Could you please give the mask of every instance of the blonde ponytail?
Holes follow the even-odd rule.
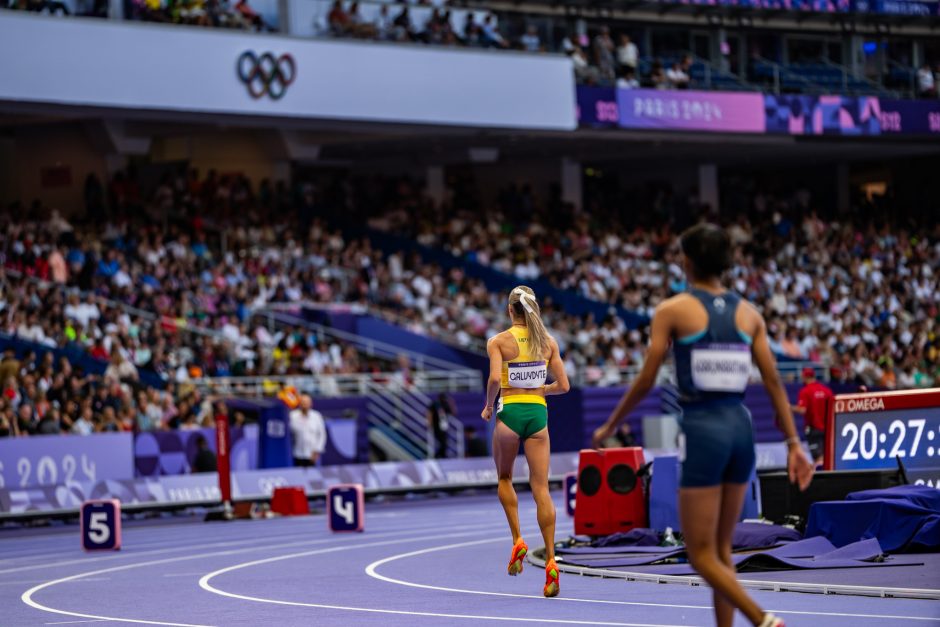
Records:
[[[524,318],[528,330],[529,344],[530,355],[547,358],[550,351],[550,341],[548,332],[541,318],[540,309],[533,290],[526,286],[518,286],[510,292],[509,304],[516,315]]]

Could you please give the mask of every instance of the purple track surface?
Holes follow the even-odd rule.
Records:
[[[528,563],[521,577],[504,575],[511,542],[495,495],[432,498],[383,504],[368,503],[364,534],[330,535],[324,516],[206,524],[188,519],[172,524],[126,524],[122,552],[87,555],[80,550],[77,524],[52,531],[0,532],[0,627],[76,624],[131,624],[209,626],[379,625],[383,626],[496,625],[508,623],[661,626],[703,626],[713,624],[710,591],[700,587],[655,584],[562,575],[560,598],[547,600],[540,596],[544,575]],[[788,626],[898,627],[940,625],[940,602],[771,592],[756,592],[757,601],[786,618]],[[522,528],[532,548],[541,546],[530,496],[520,493]],[[571,525],[559,503],[559,538],[571,533]],[[739,616],[734,625],[744,627],[747,622]]]

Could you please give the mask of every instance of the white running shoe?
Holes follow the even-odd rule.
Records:
[[[784,620],[770,613],[766,613],[759,627],[785,627]]]

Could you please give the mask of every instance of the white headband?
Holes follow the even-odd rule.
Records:
[[[530,314],[534,313],[533,305],[534,301],[534,297],[525,291],[520,288],[513,289],[513,294],[519,295],[519,301],[523,306],[526,311]],[[530,303],[530,298],[533,302],[533,303]]]

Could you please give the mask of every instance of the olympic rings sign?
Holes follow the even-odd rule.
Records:
[[[251,51],[245,51],[239,56],[236,68],[237,76],[246,87],[250,95],[255,99],[259,99],[266,95],[273,100],[278,100],[284,96],[288,87],[296,78],[296,64],[291,54],[283,54],[278,57],[269,52],[258,55]]]

